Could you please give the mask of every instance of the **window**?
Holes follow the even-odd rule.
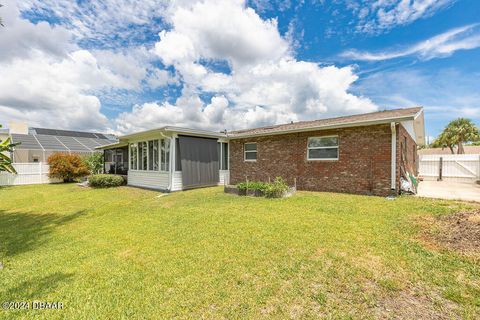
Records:
[[[137,147],[138,145],[134,143],[130,145],[130,168],[133,170],[137,170]]]
[[[218,150],[220,166],[220,170],[228,170],[228,143],[223,142],[219,142],[218,145]]]
[[[159,170],[159,151],[158,140],[153,140],[152,143],[153,144],[152,149],[153,153],[152,158],[152,170],[157,171]]]
[[[148,170],[153,170],[154,164],[154,153],[153,140],[149,140],[151,141],[148,141],[148,160],[149,158],[148,165]]]
[[[161,171],[169,171],[170,150],[170,140],[166,139],[161,139],[161,146],[160,150],[161,160]]]
[[[139,157],[138,170],[146,170],[148,169],[147,164],[148,166],[148,157],[147,146],[147,142],[140,142],[138,143],[139,153],[138,151]]]
[[[257,157],[257,144],[255,143],[245,143],[244,146],[244,160],[247,161],[256,161]]]
[[[228,147],[228,143],[222,143],[223,148],[222,149],[222,164],[221,169],[224,170],[229,170],[228,163],[229,156],[228,151],[229,151]]]
[[[312,137],[308,138],[308,142],[307,159],[310,160],[338,160],[338,136],[327,136],[323,137]]]
[[[152,140],[139,142],[130,144],[130,167],[132,170],[153,171],[169,171],[170,149],[170,139],[161,139],[159,140]]]

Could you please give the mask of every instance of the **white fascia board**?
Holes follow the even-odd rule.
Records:
[[[226,138],[226,135],[223,133],[205,130],[194,129],[178,127],[170,126],[166,126],[168,127],[164,127],[165,131],[174,133],[179,134],[184,134],[203,137],[222,138]]]

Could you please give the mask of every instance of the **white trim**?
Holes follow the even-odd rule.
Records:
[[[91,152],[94,152],[94,150],[93,150],[82,143],[74,137],[71,137],[81,145],[87,149]]]
[[[62,142],[55,136],[53,136],[55,139],[67,149],[70,154],[72,150],[71,150]]]
[[[396,125],[395,121],[390,123],[391,129],[391,189],[396,191]]]
[[[308,137],[307,140],[307,161],[338,161],[339,159],[339,136],[337,135],[329,135],[327,136],[316,136]],[[336,148],[337,150],[337,157],[335,158],[310,158],[309,155],[309,150],[326,149],[333,149]],[[332,137],[336,137],[337,139],[337,146],[313,147],[309,147],[309,140],[313,138],[330,138]]]
[[[244,158],[244,162],[255,162],[257,161],[258,151],[258,147],[257,142],[247,142],[243,143],[243,150]],[[251,150],[249,150],[247,151],[245,147],[246,144],[255,144],[255,151]],[[255,159],[246,159],[246,154],[247,152],[251,153],[255,153],[256,156]]]

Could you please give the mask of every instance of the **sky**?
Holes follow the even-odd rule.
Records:
[[[114,1],[62,0],[1,0],[0,14],[4,25],[0,29],[0,123],[7,125],[9,121],[25,121],[31,126],[63,129],[90,130],[121,134],[169,125],[216,130],[229,130],[423,105],[425,111],[426,133],[432,140],[448,122],[458,117],[467,117],[480,125],[480,1],[472,0],[278,0],[167,1],[147,0]]]

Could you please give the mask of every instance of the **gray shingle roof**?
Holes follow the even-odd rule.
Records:
[[[421,107],[410,108],[390,110],[355,115],[324,119],[309,121],[303,121],[286,124],[275,125],[264,127],[229,132],[229,136],[233,138],[237,137],[257,135],[267,135],[285,131],[305,131],[319,129],[325,127],[346,125],[379,121],[386,119],[413,117],[419,113],[422,109]]]

